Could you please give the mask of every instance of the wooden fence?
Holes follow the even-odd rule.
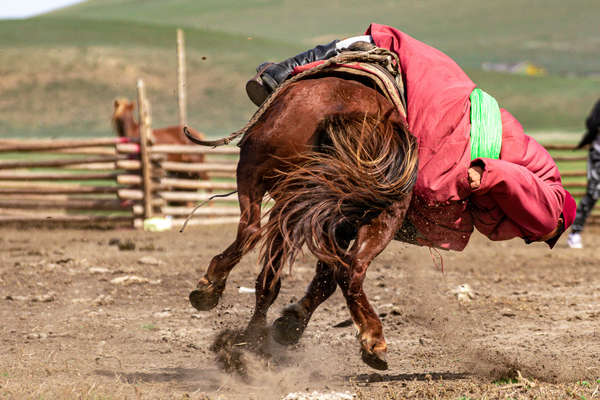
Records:
[[[138,106],[140,126],[140,138],[113,138],[54,140],[40,140],[0,139],[0,222],[46,222],[123,223],[137,227],[144,227],[144,221],[170,216],[175,226],[179,226],[191,212],[195,203],[208,200],[212,195],[235,190],[235,170],[238,151],[237,146],[212,150],[195,146],[153,145],[150,110],[143,81],[138,79]],[[237,196],[212,200],[207,206],[196,211],[189,224],[203,224],[237,222],[239,215]],[[185,47],[183,30],[177,29],[177,66],[179,123],[182,127],[186,121]],[[204,154],[205,162],[197,164],[167,161],[167,155],[172,153]],[[200,174],[208,179],[192,179]]]
[[[575,145],[571,144],[548,144],[544,146],[550,153],[557,164],[558,164],[564,186],[579,203],[580,198],[584,196],[586,192],[587,182],[587,168],[588,149],[575,149]],[[595,209],[592,213],[586,223],[591,224],[600,224],[600,209]]]
[[[0,140],[0,214],[0,222],[40,222],[44,221],[65,222],[81,221],[94,222],[133,222],[132,204],[119,200],[118,193],[122,186],[117,184],[120,176],[133,169],[132,164],[137,162],[128,156],[138,150],[139,146],[136,140],[117,138],[100,138],[96,139],[50,140],[18,140],[10,139]]]
[[[199,146],[151,144],[147,139],[145,147],[139,139],[117,138],[97,138],[91,139],[41,140],[0,139],[0,222],[30,223],[55,222],[69,223],[73,222],[121,224],[141,228],[144,220],[169,216],[175,228],[180,226],[198,202],[209,200],[212,195],[236,190],[235,171],[239,151],[237,147],[229,146],[212,149]],[[560,167],[565,187],[577,198],[584,196],[586,185],[586,170],[587,150],[575,151],[572,145],[546,145]],[[190,224],[217,224],[238,222],[239,216],[236,194],[214,200],[195,212]],[[204,154],[205,162],[193,163],[167,161],[167,154]],[[209,179],[182,177],[182,173],[204,173]],[[591,224],[600,222],[600,211],[592,214]]]
[[[152,145],[142,146],[138,139],[116,138],[98,138],[93,139],[45,140],[20,140],[10,139],[0,140],[0,222],[115,222],[141,227],[145,218],[172,216],[174,225],[182,223],[192,210],[191,205],[208,199],[214,194],[235,190],[235,171],[238,149],[233,147],[218,148],[213,150],[196,146]],[[236,195],[225,198],[221,198],[196,211],[190,224],[205,224],[237,221],[239,214]],[[188,153],[205,154],[205,163],[182,163],[165,161],[168,153]],[[172,177],[174,172],[204,173],[211,179],[203,180],[188,178]]]
[[[138,80],[138,104],[140,127],[140,138],[110,138],[51,140],[0,139],[0,222],[46,222],[123,223],[136,227],[144,227],[144,221],[169,217],[175,227],[180,226],[193,209],[195,203],[208,200],[212,195],[235,190],[235,171],[239,149],[233,146],[211,149],[193,145],[153,145],[151,118],[143,81]],[[195,212],[189,224],[207,224],[237,222],[239,218],[236,195],[217,199]],[[203,154],[205,163],[168,162],[167,156],[174,153]],[[200,174],[208,179],[197,179]]]

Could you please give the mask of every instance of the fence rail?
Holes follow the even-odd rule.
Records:
[[[212,195],[236,189],[235,176],[238,148],[232,146],[213,149],[196,146],[143,144],[137,139],[111,138],[94,139],[40,140],[0,139],[0,154],[10,154],[12,159],[0,160],[0,222],[89,222],[128,223],[134,226],[143,226],[143,219],[152,216],[171,216],[177,225],[192,211],[192,204],[210,199]],[[575,150],[573,145],[552,144],[546,146],[559,166],[565,187],[577,198],[583,197],[587,185],[585,165],[587,158],[586,150]],[[206,207],[195,212],[191,225],[234,222],[239,215],[237,194],[224,198],[215,199]],[[199,163],[166,161],[167,154],[205,154],[205,162]],[[144,179],[142,150],[145,146],[148,179]],[[593,212],[590,223],[600,223],[600,212]],[[200,180],[192,176],[204,172],[210,179]]]
[[[576,149],[575,144],[548,144],[544,146],[550,153],[557,164],[561,173],[563,185],[572,195],[577,201],[586,194],[587,180],[587,176],[586,165],[588,157],[588,149]],[[600,210],[594,210],[590,216],[588,222],[590,224],[600,224]]]
[[[107,138],[94,139],[40,140],[0,139],[0,222],[27,223],[57,222],[66,223],[97,223],[124,224],[141,227],[148,216],[172,216],[175,223],[182,223],[192,210],[195,203],[209,200],[212,195],[227,191],[235,190],[235,173],[238,149],[234,147],[221,148],[212,150],[195,146],[141,144],[139,139]],[[239,216],[236,194],[228,198],[219,198],[193,215],[192,225],[235,222]],[[205,154],[206,163],[167,162],[166,155],[175,153]],[[201,172],[212,178],[201,180],[193,177]],[[143,162],[147,163],[147,179],[144,179]],[[146,153],[145,161],[143,155],[144,146]]]
[[[148,102],[146,98],[143,82],[138,81],[138,104],[141,138],[97,138],[91,139],[39,140],[0,139],[0,222],[37,223],[50,221],[68,223],[125,223],[134,227],[143,227],[145,219],[170,216],[176,225],[181,225],[197,203],[210,200],[213,195],[236,190],[235,176],[239,149],[233,146],[218,147],[214,149],[193,145],[154,144],[151,139],[152,133]],[[587,185],[585,164],[587,159],[587,150],[576,150],[572,144],[549,144],[545,146],[559,166],[565,187],[577,198],[583,197]],[[239,217],[238,196],[234,194],[227,197],[211,200],[207,206],[196,211],[189,223],[193,225],[217,224],[237,222]],[[204,156],[204,162],[171,161],[167,157],[174,154],[200,154]],[[591,215],[591,223],[600,223],[600,210]]]
[[[83,222],[94,224],[99,223],[124,223],[132,225],[135,217],[132,211],[133,203],[125,203],[118,198],[117,193],[123,187],[117,183],[118,177],[127,171],[119,168],[119,163],[127,161],[128,155],[121,155],[121,146],[138,147],[135,139],[111,138],[55,140],[28,140],[6,139],[0,140],[0,185],[0,222],[27,223],[54,222],[70,223]]]

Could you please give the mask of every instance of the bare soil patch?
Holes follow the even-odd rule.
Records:
[[[241,352],[249,375],[245,378],[220,370],[210,346],[222,330],[243,328],[250,316],[255,296],[238,288],[253,288],[258,269],[255,252],[246,257],[232,274],[220,306],[210,312],[196,312],[186,298],[213,255],[225,248],[235,235],[235,226],[189,228],[186,232],[146,233],[134,231],[65,230],[1,228],[0,242],[0,398],[105,399],[282,399],[290,393],[348,393],[364,399],[443,398],[590,398],[598,396],[600,383],[599,294],[598,230],[589,229],[584,237],[586,249],[570,250],[562,240],[552,252],[540,244],[526,246],[519,241],[493,243],[476,234],[464,253],[442,253],[444,272],[439,271],[439,257],[435,263],[428,249],[394,242],[369,269],[366,291],[382,317],[389,350],[390,370],[380,373],[361,363],[353,327],[343,323],[349,316],[339,291],[316,312],[300,343],[288,349],[272,343],[268,360],[246,352]],[[270,321],[277,317],[282,307],[300,297],[313,274],[314,258],[305,255],[295,264],[292,275],[285,275],[281,295],[271,310]],[[472,290],[458,300],[456,287],[467,283]]]

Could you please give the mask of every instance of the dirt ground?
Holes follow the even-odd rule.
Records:
[[[585,231],[583,251],[567,249],[564,238],[552,252],[540,243],[527,246],[519,241],[493,243],[476,234],[464,253],[442,252],[444,272],[436,252],[395,242],[370,266],[365,289],[382,317],[389,350],[390,370],[378,372],[361,363],[353,326],[334,327],[350,318],[339,290],[315,314],[300,343],[292,348],[271,345],[272,357],[265,361],[249,352],[243,356],[250,374],[246,379],[221,371],[209,346],[222,329],[244,327],[254,306],[254,296],[242,288],[253,288],[258,269],[256,252],[249,254],[233,272],[220,305],[210,312],[198,312],[190,306],[187,297],[213,255],[226,247],[235,235],[235,226],[188,228],[186,232],[146,233],[129,230],[69,230],[0,228],[0,399],[273,399],[346,398],[369,399],[472,399],[563,398],[586,399],[600,397],[600,269],[598,251],[600,229]],[[272,308],[270,320],[276,318],[284,305],[300,297],[313,273],[314,259],[307,254],[297,262],[291,275],[286,274],[279,299]],[[467,284],[473,290],[458,295],[457,286]]]

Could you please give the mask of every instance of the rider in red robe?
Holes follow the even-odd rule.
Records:
[[[359,40],[365,40],[396,53],[399,57],[406,97],[408,129],[419,141],[419,172],[407,218],[416,230],[418,244],[461,251],[467,244],[474,227],[492,240],[504,240],[519,237],[529,242],[543,240],[553,247],[560,236],[573,222],[575,211],[575,201],[562,185],[558,168],[546,150],[532,138],[524,134],[522,126],[508,111],[501,109],[502,141],[499,158],[471,158],[470,137],[470,96],[476,85],[450,57],[400,31],[388,26],[372,24]],[[352,42],[352,38],[315,48],[278,64],[264,64],[260,66],[258,75],[247,83],[247,90],[252,100],[259,103],[298,66],[332,57]]]

